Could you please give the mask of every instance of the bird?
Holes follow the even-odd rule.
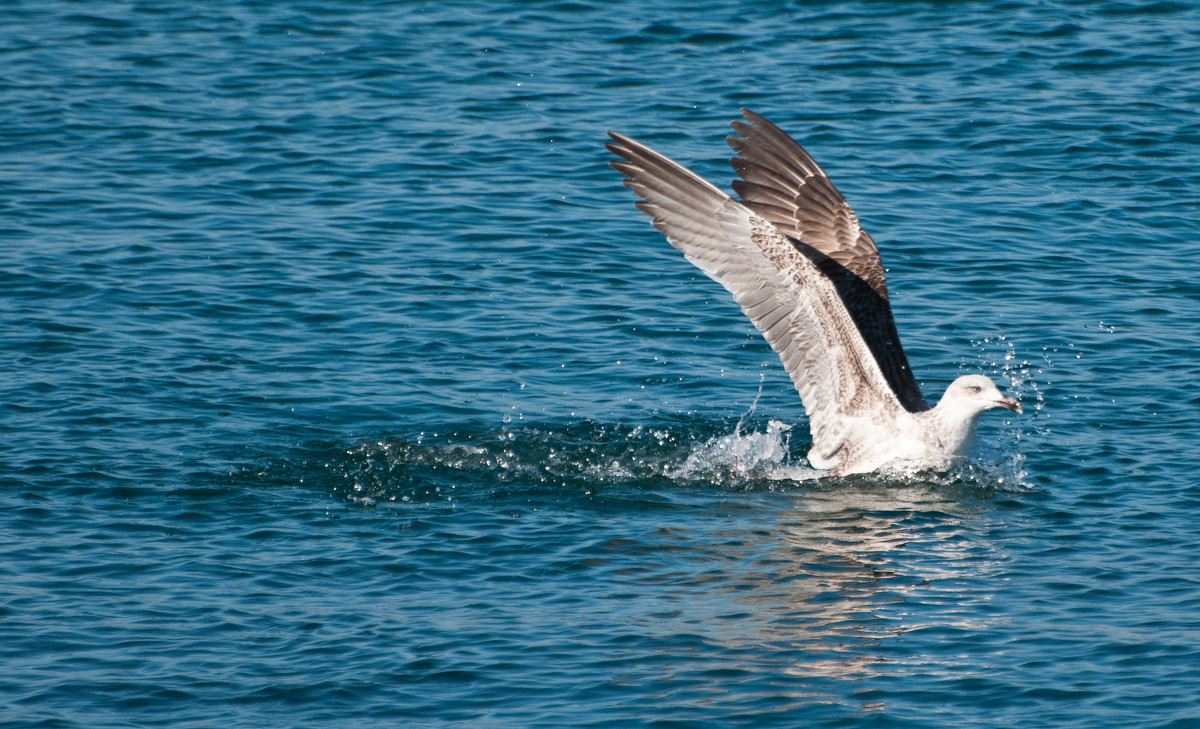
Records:
[[[780,358],[799,395],[809,422],[812,444],[806,457],[812,467],[836,476],[887,471],[945,470],[968,455],[981,414],[996,407],[1022,414],[1020,402],[1003,394],[987,375],[969,374],[955,378],[935,405],[929,406],[910,368],[895,325],[879,250],[839,191],[812,157],[779,127],[747,108],[726,140],[736,154],[729,162],[740,178],[731,183],[736,199],[680,164],[632,138],[610,130],[606,148],[617,157],[609,162],[639,198],[634,204],[684,257],[731,293],[736,302]]]

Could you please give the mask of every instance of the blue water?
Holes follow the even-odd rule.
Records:
[[[691,3],[677,9],[590,0],[531,3],[38,2],[0,7],[0,726],[9,727],[1200,727],[1200,357],[1200,5],[1173,2],[905,3]],[[807,422],[781,365],[722,290],[689,265],[638,213],[601,145],[609,128],[649,142],[723,186],[732,177],[723,136],[743,105],[772,118],[811,150],[880,244],[907,354],[930,399],[958,374],[984,371],[1025,404],[1025,417],[985,416],[971,463],[950,473],[910,479],[811,479]]]

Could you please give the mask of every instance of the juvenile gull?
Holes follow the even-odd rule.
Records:
[[[908,365],[891,312],[883,268],[875,242],[860,226],[854,212],[814,160],[777,126],[745,108],[727,141],[737,154],[730,162],[741,178],[733,183],[737,201],[684,167],[644,145],[613,131],[607,148],[622,159],[610,162],[641,199],[635,204],[687,259],[727,289],[779,357],[797,389],[808,416],[813,444],[807,458],[813,467],[841,475],[888,469],[942,468],[969,451],[980,414],[997,406],[1021,414],[1019,402],[1003,395],[987,376],[975,374],[955,379],[935,407],[928,406]]]

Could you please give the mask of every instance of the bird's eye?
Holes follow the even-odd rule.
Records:
[[[972,385],[967,388],[972,394],[977,394],[981,392],[981,387],[974,385]]]

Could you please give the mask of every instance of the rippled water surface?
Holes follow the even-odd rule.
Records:
[[[670,727],[1200,727],[1200,394],[1200,170],[1200,10],[1192,3],[691,3],[677,10],[632,3],[47,2],[6,2],[0,19],[0,573],[0,725],[56,727]],[[647,141],[724,186],[732,176],[723,136],[743,105],[779,122],[822,163],[881,246],[905,348],[930,399],[959,373],[986,372],[1026,405],[1024,417],[985,416],[971,462],[947,474],[827,479],[807,468],[808,423],[780,364],[721,289],[690,266],[637,213],[601,145],[609,128]]]

